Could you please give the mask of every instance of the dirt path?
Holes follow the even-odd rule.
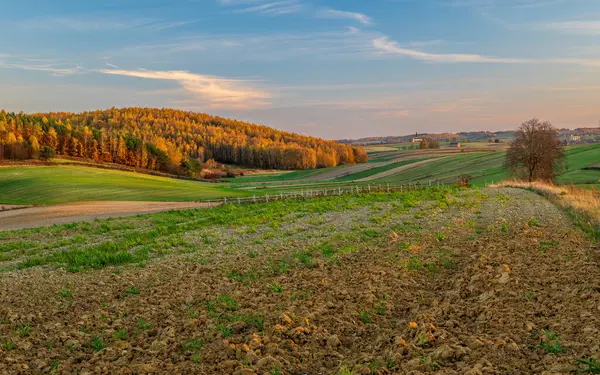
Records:
[[[405,165],[392,169],[373,175],[357,180],[357,182],[362,182],[371,181],[387,177],[404,171],[409,170],[434,161],[442,159],[443,158],[433,158]]]
[[[15,210],[20,209],[31,207],[30,205],[14,205],[4,204],[0,204],[0,212],[7,211]]]
[[[92,221],[97,219],[101,219],[132,216],[179,209],[204,208],[208,206],[207,203],[187,202],[133,202],[129,201],[103,202],[83,202],[9,210],[5,211],[0,211],[0,231],[33,228],[77,222]]]

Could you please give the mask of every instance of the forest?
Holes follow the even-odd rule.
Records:
[[[343,164],[363,163],[369,161],[365,149],[322,139],[277,130],[265,126],[204,114],[170,109],[132,108],[112,109],[78,113],[61,112],[29,114],[0,111],[0,159],[47,159],[57,155],[85,158],[100,163],[115,163],[133,167],[177,173],[183,171],[191,174],[206,162],[216,162],[265,169],[282,169],[287,170],[332,167]]]

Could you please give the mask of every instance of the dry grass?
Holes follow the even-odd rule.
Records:
[[[576,214],[578,219],[597,231],[600,231],[600,191],[584,189],[573,185],[555,185],[550,183],[538,182],[529,183],[529,182],[513,180],[514,181],[505,181],[492,186],[495,187],[513,187],[530,189],[553,200],[563,207]]]

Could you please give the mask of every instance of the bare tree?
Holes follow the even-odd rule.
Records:
[[[537,180],[552,180],[558,170],[562,167],[564,160],[564,150],[559,140],[556,129],[548,122],[542,122],[537,119],[532,119],[523,123],[516,132],[516,138],[510,143],[510,147],[507,153],[506,163],[515,177],[526,179],[531,182]]]

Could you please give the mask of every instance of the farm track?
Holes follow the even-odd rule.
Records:
[[[83,374],[236,374],[240,375],[299,374],[494,374],[571,374],[583,368],[575,361],[600,356],[600,256],[597,246],[572,224],[568,215],[537,194],[519,189],[483,189],[479,191],[457,191],[442,205],[438,200],[371,202],[339,212],[309,211],[295,220],[269,221],[251,228],[226,225],[187,231],[173,246],[187,240],[195,246],[193,253],[167,256],[144,265],[73,273],[47,266],[0,273],[0,343],[13,343],[13,349],[0,349],[0,374],[74,373]],[[320,256],[337,248],[317,247],[326,241],[335,245],[341,238],[351,242],[334,257]],[[300,257],[311,249],[315,255],[312,264]],[[548,340],[547,331],[560,337],[560,345]],[[80,235],[71,228],[63,233],[70,238]],[[202,238],[209,233],[216,239],[208,245]],[[554,355],[544,347],[560,348]],[[265,320],[258,324],[257,313]],[[191,215],[188,222],[199,221]]]
[[[24,208],[4,211],[0,211],[0,231],[33,228],[79,222],[92,221],[98,219],[125,217],[179,209],[208,208],[208,203],[186,202],[142,202],[116,201],[114,202],[84,202]]]

